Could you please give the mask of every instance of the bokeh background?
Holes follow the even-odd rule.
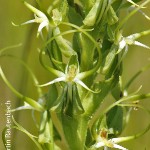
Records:
[[[41,39],[36,38],[37,24],[32,24],[24,26],[18,27],[14,27],[11,22],[16,22],[14,23],[19,24],[33,18],[33,14],[26,8],[20,0],[0,0],[0,49],[8,46],[17,44],[22,43],[22,46],[13,49],[6,52],[6,54],[12,54],[20,58],[26,62],[30,66],[40,82],[40,83],[44,83],[52,78],[51,74],[44,70],[39,63],[38,58],[38,52],[37,48],[42,46]],[[26,71],[20,63],[14,59],[8,57],[0,58],[0,64],[8,79],[15,88],[22,93],[37,100],[38,96],[35,87],[31,79]],[[123,81],[124,85],[130,78],[133,75],[141,68],[146,65],[150,63],[150,50],[135,46],[130,46],[129,51],[124,61]],[[12,109],[16,107],[21,105],[22,103],[8,88],[0,77],[0,133],[6,125],[6,121],[5,112],[6,107],[5,103],[7,100],[11,100]],[[131,135],[138,132],[145,128],[150,121],[149,115],[141,110],[133,111],[129,123],[124,130],[123,135]],[[146,20],[140,13],[138,13],[132,17],[125,26],[125,30],[123,34],[126,36],[136,32],[142,31],[146,29],[150,29],[150,20]],[[12,150],[35,150],[37,149],[33,142],[23,133],[19,132],[14,129],[12,132]],[[31,111],[27,110],[25,111],[21,111],[13,114],[15,118],[22,126],[33,134],[37,136],[37,132],[33,121],[31,117]],[[128,148],[130,150],[150,150],[150,131],[143,136],[135,140],[123,143],[120,144]],[[129,92],[135,92],[141,84],[142,86],[140,93],[146,93],[150,92],[150,71],[145,71],[142,75],[138,77],[129,90]],[[150,35],[140,38],[140,41],[150,46]],[[141,102],[146,108],[150,110],[150,98]],[[142,10],[150,17],[150,5],[147,5],[147,9]],[[5,149],[3,145],[2,140],[0,140],[0,150],[4,150]],[[35,1],[31,0],[27,1],[35,6]],[[45,7],[49,2],[45,0]],[[44,91],[48,90],[45,87],[43,90]],[[124,11],[121,17],[124,17]]]

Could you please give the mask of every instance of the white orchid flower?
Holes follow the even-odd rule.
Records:
[[[38,37],[41,32],[42,34],[42,30],[45,26],[48,31],[49,29],[49,20],[45,14],[41,11],[37,9],[31,5],[26,2],[23,3],[28,7],[26,8],[29,8],[34,14],[35,18],[26,22],[21,24],[22,25],[28,24],[31,23],[39,23],[40,24],[38,28],[37,35]]]
[[[122,139],[121,141],[122,137],[120,138],[115,138],[109,139],[107,138],[108,134],[106,130],[104,129],[103,128],[100,132],[100,133],[97,137],[96,142],[97,140],[96,144],[93,145],[92,148],[96,148],[105,147],[114,148],[122,150],[129,150],[115,143],[118,143],[122,141]]]
[[[119,48],[117,52],[117,53],[121,52],[124,48],[128,48],[128,45],[135,45],[140,46],[145,48],[150,49],[150,47],[135,40],[138,38],[144,35],[146,35],[150,34],[150,30],[146,30],[148,31],[144,31],[140,33],[136,33],[126,37],[122,37],[122,39],[119,43]]]
[[[71,64],[70,66],[70,61],[67,65],[65,71],[65,73],[59,71],[58,75],[59,77],[47,83],[40,85],[36,85],[40,87],[46,86],[59,82],[64,81],[62,82],[71,83],[75,83],[80,85],[89,91],[94,93],[98,93],[101,91],[94,91],[87,87],[81,80],[82,79],[83,79],[82,73],[79,73],[79,66],[77,61],[76,60],[76,64]],[[71,59],[69,60],[73,59],[76,59],[77,57],[76,55],[72,55]]]

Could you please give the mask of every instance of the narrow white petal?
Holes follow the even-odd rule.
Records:
[[[125,138],[124,137],[120,137],[118,138],[113,138],[110,140],[114,143],[118,143],[123,141],[121,140]]]
[[[10,112],[13,112],[22,110],[31,109],[35,109],[31,106],[22,106],[18,107],[14,109],[10,110]]]
[[[101,90],[97,91],[94,91],[89,88],[80,80],[76,78],[75,77],[74,82],[77,83],[89,91],[95,93],[99,93],[100,91]]]
[[[38,31],[38,35],[42,30],[42,29],[48,25],[47,21],[43,21],[39,26]]]
[[[136,41],[132,44],[139,46],[149,49],[150,49],[150,47],[137,41]]]
[[[50,85],[58,82],[65,81],[66,78],[64,77],[59,77],[61,78],[57,78],[47,83],[41,85],[37,85],[38,87],[42,87]]]
[[[122,49],[125,47],[126,43],[124,39],[119,43],[119,48]]]
[[[34,18],[33,20],[30,20],[23,23],[20,25],[27,25],[25,24],[35,23],[36,22]]]
[[[131,138],[130,137],[129,135],[129,137],[125,137],[113,138],[110,140],[114,143],[118,143],[126,141]]]
[[[127,0],[127,1],[135,6],[139,7],[139,5],[138,5],[131,0]]]
[[[94,145],[95,148],[99,148],[103,146],[105,146],[105,144],[103,142],[99,142]]]
[[[119,145],[115,144],[114,143],[114,148],[116,148],[122,150],[129,150]]]
[[[119,43],[119,48],[116,54],[120,53],[124,48],[126,45],[126,43],[124,39]]]

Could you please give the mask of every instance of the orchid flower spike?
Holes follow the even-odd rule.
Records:
[[[150,49],[150,47],[135,40],[138,38],[144,35],[146,35],[150,34],[150,30],[146,30],[148,31],[144,31],[140,33],[136,33],[128,36],[127,37],[123,37],[123,35],[121,41],[119,43],[119,48],[117,52],[118,53],[122,51],[123,49],[128,47],[128,45],[135,45],[140,46],[145,48]]]
[[[121,139],[120,141],[121,138],[113,138],[108,140],[108,133],[106,129],[102,129],[100,132],[100,133],[97,137],[96,142],[97,140],[96,144],[95,144],[91,147],[92,149],[96,148],[105,147],[114,148],[122,150],[129,150],[115,143],[121,142]]]
[[[38,28],[37,34],[37,38],[41,32],[42,34],[42,30],[45,26],[48,31],[49,29],[49,21],[46,15],[42,12],[26,2],[23,3],[28,7],[26,8],[28,8],[34,13],[35,19],[33,19],[21,24],[22,25],[28,24],[31,23],[39,23],[40,24]]]
[[[84,88],[91,92],[95,93],[99,93],[101,91],[94,91],[89,88],[82,82],[80,78],[79,67],[77,56],[78,55],[72,55],[69,62],[66,67],[65,72],[66,73],[60,72],[60,73],[59,77],[47,83],[41,85],[37,85],[37,86],[42,87],[46,86],[59,82],[64,81],[62,82],[71,83],[75,83],[80,85]]]

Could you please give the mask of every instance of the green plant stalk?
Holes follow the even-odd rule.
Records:
[[[39,111],[43,111],[44,109],[41,105],[32,99],[23,95],[20,93],[15,89],[13,87],[9,82],[5,76],[1,68],[0,69],[0,73],[2,78],[6,84],[17,97],[26,102],[34,108]]]
[[[99,111],[96,112],[95,116],[91,119],[89,124],[92,125],[93,125],[95,121],[99,118],[103,119],[101,118],[114,107],[118,105],[120,105],[120,103],[128,101],[130,102],[131,100],[131,102],[136,100],[140,100],[148,98],[150,98],[150,93],[147,94],[135,95],[125,97],[119,100],[112,104],[101,113],[101,115],[99,115]]]

